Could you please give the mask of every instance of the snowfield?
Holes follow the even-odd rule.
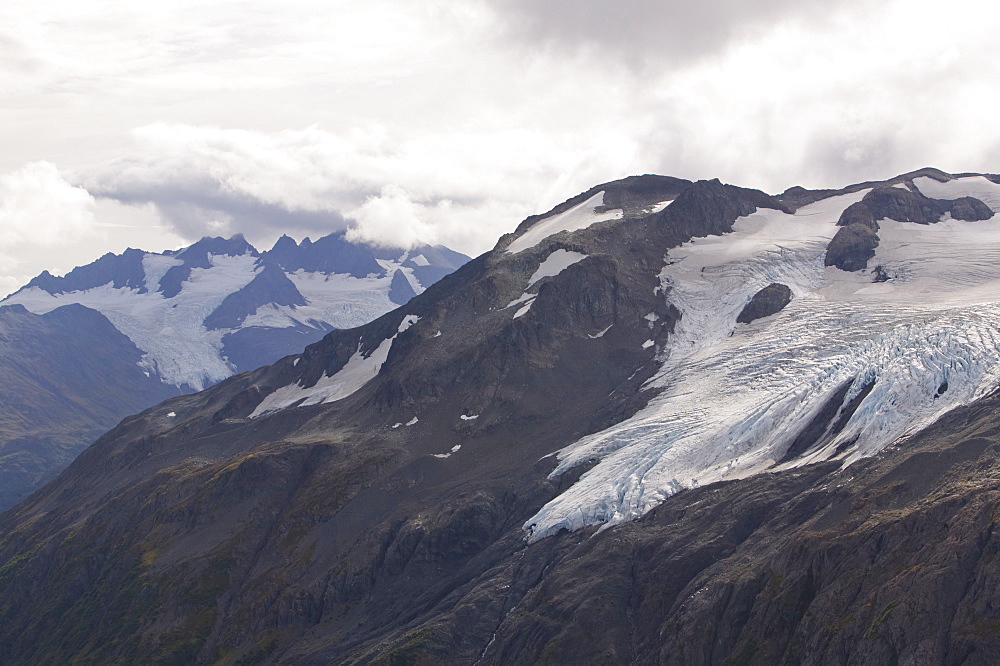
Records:
[[[880,244],[868,267],[882,266],[891,280],[875,284],[871,272],[851,273],[823,265],[825,250],[842,210],[865,195],[866,191],[823,200],[802,208],[794,215],[763,209],[736,221],[734,233],[697,239],[669,252],[660,277],[662,293],[683,315],[658,360],[662,365],[649,384],[662,392],[633,417],[560,450],[554,476],[593,459],[600,462],[524,524],[529,540],[593,525],[608,526],[636,518],[681,489],[832,459],[848,464],[875,453],[932,423],[946,412],[1000,388],[1000,220],[962,222],[946,218],[932,226],[880,220]],[[843,405],[856,398],[857,408],[838,432],[782,462],[792,442],[833,395],[844,392]],[[923,178],[916,184],[926,195],[945,198],[975,196],[1000,213],[1000,187],[981,177],[941,183]],[[744,325],[735,319],[752,295],[774,281],[790,286],[793,301],[778,314]]]

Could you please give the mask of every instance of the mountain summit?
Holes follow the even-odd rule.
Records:
[[[0,518],[0,658],[11,664],[64,660],[170,663],[987,663],[1000,652],[994,603],[995,514],[1000,507],[996,408],[1000,361],[1000,177],[928,170],[824,192],[793,187],[778,196],[725,184],[647,175],[601,184],[524,223],[495,246],[400,307],[360,327],[332,332],[303,351],[190,396],[175,397],[124,422],[95,443],[59,478]]]

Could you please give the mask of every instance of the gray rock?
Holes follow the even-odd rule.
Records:
[[[867,266],[867,262],[875,255],[875,249],[878,245],[879,239],[875,231],[862,224],[853,224],[840,228],[828,246],[824,262],[826,266],[834,266],[846,271],[857,271],[862,270]]]
[[[952,218],[964,221],[981,221],[993,218],[994,213],[986,204],[979,200],[972,197],[963,197],[953,201],[951,207],[950,211]]]
[[[743,309],[737,318],[737,323],[748,323],[775,314],[784,308],[791,301],[791,291],[788,286],[778,283],[772,283],[755,294]]]

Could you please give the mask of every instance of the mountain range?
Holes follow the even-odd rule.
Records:
[[[1000,612],[995,603],[1000,502],[1000,393],[1000,176],[923,170],[830,191],[793,188],[776,195],[720,183],[647,175],[601,184],[525,222],[494,247],[400,306],[362,326],[332,331],[303,351],[130,416],[83,452],[57,479],[0,517],[0,659],[5,663],[403,664],[616,663],[794,664],[994,663],[1000,653]]]
[[[236,373],[257,368],[303,348],[332,330],[360,325],[403,303],[469,259],[442,246],[423,246],[410,249],[375,248],[347,241],[342,231],[313,241],[281,237],[271,250],[260,253],[239,234],[230,238],[205,238],[180,250],[155,253],[129,249],[120,255],[108,254],[59,278],[44,272],[0,302],[0,375],[4,380],[0,393],[0,508],[5,508],[56,474],[87,445],[122,419],[174,395],[199,390]]]

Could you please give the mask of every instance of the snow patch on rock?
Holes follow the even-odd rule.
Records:
[[[543,278],[556,276],[570,266],[586,258],[588,256],[578,252],[562,249],[558,249],[548,255],[529,279],[527,287],[531,286]]]
[[[593,335],[588,334],[589,339],[595,339],[603,337],[610,329],[613,325],[613,324]]]
[[[510,244],[505,252],[512,254],[518,253],[535,246],[548,237],[564,231],[573,232],[584,229],[596,223],[610,220],[621,219],[624,213],[620,208],[600,213],[593,209],[603,206],[604,198],[604,190],[583,202],[563,212],[538,221]]]
[[[534,296],[533,298],[528,299],[524,305],[519,309],[515,313],[511,319],[516,319],[526,314],[530,309],[534,302]]]

